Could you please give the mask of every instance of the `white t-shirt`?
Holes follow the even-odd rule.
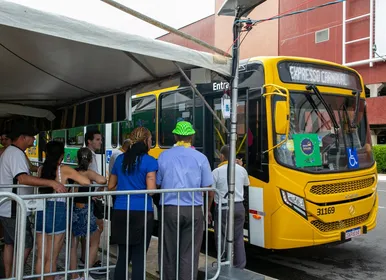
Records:
[[[30,175],[29,165],[25,154],[22,150],[15,146],[11,145],[4,152],[0,158],[0,184],[13,185],[18,184],[17,177],[22,174],[26,174]],[[0,216],[5,217],[10,217],[15,215],[12,210],[17,209],[11,206],[16,206],[15,202],[8,201],[0,204]],[[33,194],[34,191],[34,187],[22,188],[5,188],[0,186],[0,192],[12,192],[21,195],[29,194]]]
[[[100,174],[99,171],[97,162],[96,153],[90,149],[92,153],[92,160],[91,164],[90,164],[88,169],[93,171],[99,174]]]
[[[118,156],[123,153],[120,149],[118,149],[113,151],[111,157],[110,156],[109,169],[109,173],[110,175],[113,168],[115,161]]]
[[[248,174],[245,168],[237,164],[236,163],[235,174],[235,202],[244,202],[244,186],[249,186],[250,182],[249,181]],[[214,180],[212,187],[218,189],[220,194],[222,198],[227,194],[228,190],[227,173],[228,168],[228,164],[225,164],[215,169],[212,173]],[[219,200],[216,192],[214,199],[217,205]],[[227,204],[227,199],[222,199],[222,204]]]

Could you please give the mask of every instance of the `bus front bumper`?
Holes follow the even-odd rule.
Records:
[[[374,205],[371,210],[366,216],[362,215],[354,218],[348,217],[347,222],[341,221],[334,222],[339,229],[330,231],[328,228],[324,228],[314,223],[313,224],[311,219],[308,220],[303,217],[285,205],[282,205],[272,216],[272,220],[271,245],[265,246],[274,249],[285,249],[296,248],[319,245],[346,241],[350,240],[350,236],[359,234],[362,235],[372,230],[376,227],[376,221],[378,209],[378,195],[375,194],[376,198],[375,199]]]

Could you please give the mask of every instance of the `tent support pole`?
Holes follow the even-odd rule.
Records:
[[[101,0],[101,1],[114,7],[122,11],[142,20],[148,23],[165,30],[178,36],[182,37],[186,39],[194,42],[201,46],[202,46],[216,53],[226,57],[232,57],[228,53],[199,39],[183,32],[147,16],[117,2],[112,0]]]
[[[147,67],[138,59],[134,56],[135,55],[128,52],[124,52],[125,54],[139,66],[154,79],[160,78],[158,77]]]
[[[203,96],[199,91],[196,86],[187,76],[181,67],[175,62],[174,63],[184,78],[188,83],[193,90],[200,98],[203,102],[204,104],[211,113],[216,120],[219,124],[224,130],[228,135],[229,133],[229,131],[226,126],[222,123],[220,119],[217,115],[216,113],[207,102]]]

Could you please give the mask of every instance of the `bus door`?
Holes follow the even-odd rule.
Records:
[[[207,157],[210,163],[212,170],[216,168],[220,162],[220,150],[223,145],[227,145],[229,143],[228,138],[229,138],[226,132],[209,110],[205,107],[204,114],[204,122],[203,137],[204,141],[203,152]],[[214,94],[216,95],[206,96],[206,100],[211,107],[224,125],[229,129],[229,119],[224,119],[222,115],[221,108],[221,100],[222,94]]]
[[[204,154],[208,157],[212,170],[218,167],[220,163],[220,150],[223,145],[229,145],[229,136],[209,110],[205,107],[204,114]],[[236,154],[236,158],[242,159],[245,167],[247,167],[248,161],[248,140],[251,141],[250,129],[248,127],[248,105],[247,90],[240,90],[237,107],[237,133]],[[210,96],[206,95],[206,100],[224,125],[230,130],[230,119],[224,119],[221,110],[221,99],[224,94],[214,94]],[[248,208],[248,198],[249,188],[244,188],[244,204],[247,210]],[[244,235],[248,237],[248,232],[247,230],[249,226],[248,219],[248,211],[246,211],[246,218],[244,228]]]
[[[229,145],[229,136],[217,120],[207,108],[205,108],[204,113],[204,146],[203,153],[207,156],[212,168],[213,169],[217,168],[220,162],[220,150],[222,146]],[[247,145],[248,131],[246,124],[248,123],[246,119],[247,101],[245,91],[240,91],[237,107],[238,120],[237,121],[237,132],[236,157],[243,160],[245,164],[248,156],[246,149]],[[230,131],[230,119],[224,119],[221,110],[221,99],[224,94],[215,94],[210,96],[206,96],[206,100],[213,109],[223,125],[225,125]]]

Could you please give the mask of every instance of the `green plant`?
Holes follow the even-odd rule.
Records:
[[[373,146],[373,151],[374,157],[377,163],[377,169],[378,173],[381,173],[386,171],[386,145],[375,145],[377,146]]]

